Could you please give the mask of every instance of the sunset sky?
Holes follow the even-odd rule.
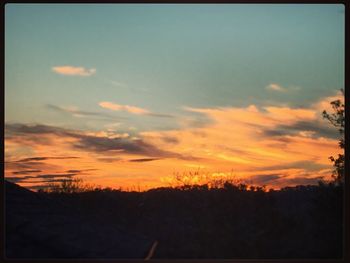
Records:
[[[90,184],[128,189],[139,187],[143,189],[174,184],[174,175],[197,171],[210,178],[241,178],[251,183],[276,188],[301,184],[314,184],[321,178],[329,178],[333,169],[328,157],[339,153],[337,141],[338,133],[322,116],[322,111],[329,108],[329,102],[341,97],[339,90],[344,88],[344,6],[339,4],[312,5],[272,4],[261,5],[247,4],[204,5],[158,4],[6,4],[5,12],[5,176],[12,181],[33,189],[68,178],[81,178]],[[200,183],[201,178],[191,177],[192,183]]]

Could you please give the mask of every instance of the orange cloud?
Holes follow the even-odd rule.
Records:
[[[57,66],[52,68],[52,70],[56,73],[63,75],[74,76],[90,76],[96,73],[96,69],[92,68],[91,69],[87,69],[83,67],[65,66]]]
[[[332,107],[330,103],[333,101],[338,100],[340,100],[344,102],[344,95],[340,92],[342,91],[337,91],[337,93],[331,96],[326,97],[319,101],[313,104],[311,107],[319,113],[320,113],[324,110],[329,111],[327,112],[332,112]]]
[[[312,121],[317,119],[317,112],[311,109],[292,108],[286,107],[264,107],[264,108],[267,112],[267,117],[270,117],[279,122],[283,122],[285,121],[289,122],[305,120],[306,121]]]
[[[99,105],[103,108],[104,108],[115,111],[125,111],[134,114],[138,114],[140,115],[147,114],[151,113],[148,110],[133,106],[126,105],[122,105],[110,102],[100,102]]]
[[[338,153],[337,140],[330,138],[323,137],[315,131],[301,130],[292,134],[284,134],[276,136],[267,135],[266,130],[276,130],[281,124],[292,126],[301,122],[322,124],[322,117],[314,108],[306,109],[282,107],[267,107],[259,111],[256,106],[252,105],[246,108],[235,108],[203,109],[187,108],[187,110],[204,114],[213,121],[202,127],[196,128],[188,127],[181,130],[156,132],[146,132],[142,133],[143,138],[148,142],[177,152],[189,154],[206,161],[197,161],[197,168],[204,164],[207,171],[233,171],[243,178],[247,177],[251,174],[260,174],[267,169],[270,174],[272,170],[279,173],[282,179],[276,180],[277,183],[268,182],[272,185],[284,185],[283,182],[298,182],[290,179],[295,177],[300,179],[302,173],[307,177],[303,179],[319,177],[321,170],[326,171],[329,179],[332,168],[327,156]],[[176,144],[168,143],[165,138],[172,138],[179,142]],[[275,167],[290,167],[287,169],[272,169]],[[324,126],[329,125],[323,121]],[[300,168],[297,173],[295,168]],[[318,167],[316,171],[313,167]]]

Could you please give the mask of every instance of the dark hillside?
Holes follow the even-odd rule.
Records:
[[[261,191],[249,191],[229,184],[224,188],[209,189],[205,186],[191,187],[184,189],[165,188],[153,189],[146,192],[124,192],[116,190],[103,190],[71,194],[57,193],[33,193],[20,188],[24,193],[32,195],[28,200],[42,200],[43,204],[36,203],[31,209],[21,210],[21,196],[15,205],[11,196],[13,184],[6,183],[6,199],[7,231],[7,256],[12,257],[25,256],[36,257],[64,255],[68,257],[100,257],[104,258],[137,257],[144,257],[154,240],[159,241],[152,258],[336,258],[342,257],[342,187],[332,185],[302,186],[267,192]],[[19,244],[25,240],[35,239],[39,242],[31,256]],[[41,247],[40,239],[54,248],[59,246],[61,250],[49,255],[42,255],[46,248]],[[24,223],[24,219],[20,222],[12,219],[20,212],[26,214],[28,225],[21,228],[20,223]],[[45,209],[54,209],[48,221],[38,223]],[[36,211],[36,216],[29,217],[29,211]],[[91,242],[91,237],[100,238],[98,242]],[[72,252],[72,244],[76,245]]]
[[[5,215],[6,235],[5,244],[6,248],[5,253],[6,257],[11,258],[144,258],[152,244],[152,240],[150,240],[141,235],[137,235],[127,229],[123,228],[118,225],[106,224],[101,214],[97,214],[94,206],[89,209],[85,208],[83,214],[78,206],[73,206],[63,198],[35,193],[11,183],[5,182]]]

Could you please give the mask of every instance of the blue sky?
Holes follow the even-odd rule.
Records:
[[[45,104],[73,105],[86,110],[98,110],[97,101],[113,98],[122,104],[134,104],[155,110],[171,112],[182,106],[240,106],[272,100],[296,105],[309,103],[330,94],[332,90],[343,88],[344,70],[344,7],[340,5],[134,5],[35,5],[7,4],[6,9],[6,106],[6,121],[45,121],[45,116],[35,117]],[[96,74],[88,78],[78,78],[55,75],[50,68],[58,65],[73,65],[96,69]],[[285,87],[296,87],[302,90],[289,94],[270,94],[263,89],[271,83],[277,83]],[[21,114],[18,109],[19,105],[26,112]]]
[[[84,131],[98,131],[118,126],[118,132],[128,132],[138,136],[144,131],[172,130],[188,124],[186,120],[191,119],[193,125],[209,122],[208,114],[189,109],[243,108],[253,104],[259,109],[269,106],[296,108],[307,108],[326,97],[334,96],[339,89],[344,88],[344,5],[278,4],[255,5],[251,4],[203,4],[199,5],[163,4],[84,4],[7,4],[5,8],[5,122],[12,124],[16,123],[50,125]],[[114,103],[114,108],[107,104],[103,102]]]

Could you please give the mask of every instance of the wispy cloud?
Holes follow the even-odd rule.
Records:
[[[82,169],[76,170],[78,169],[73,169],[71,170],[67,170],[64,172],[71,173],[80,173],[90,171],[95,171],[99,169]]]
[[[22,159],[17,161],[18,162],[26,162],[39,161],[50,160],[57,159],[55,160],[68,159],[76,159],[80,157],[74,157],[66,156],[64,157],[34,157]]]
[[[290,93],[291,92],[296,92],[300,90],[302,88],[299,86],[294,85],[290,85],[287,87],[283,86],[277,83],[271,83],[265,87],[265,89],[270,91],[277,92],[285,93],[286,92]]]
[[[270,118],[279,122],[285,122],[283,121],[289,122],[302,121],[300,120],[307,121],[313,121],[317,119],[317,113],[315,110],[308,108],[295,108],[280,106],[279,107],[273,106],[266,106],[268,107],[263,107],[266,113],[264,113],[264,117],[266,117]]]
[[[42,170],[35,169],[33,170],[24,170],[14,171],[13,174],[25,174],[40,173],[41,171]]]
[[[78,174],[76,173],[64,173],[60,174],[42,174],[35,177],[38,178],[45,178],[43,179],[52,178],[67,178],[72,177]]]
[[[156,145],[149,144],[140,139],[129,138],[129,136],[123,133],[121,134],[110,132],[111,133],[99,132],[100,133],[92,132],[86,132],[74,130],[70,130],[53,126],[41,125],[11,124],[5,124],[5,130],[8,140],[17,140],[18,136],[22,138],[22,142],[34,141],[31,136],[38,136],[41,138],[46,137],[47,140],[45,144],[46,145],[54,143],[57,138],[69,140],[69,144],[71,148],[85,151],[98,153],[113,152],[121,152],[136,155],[142,155],[152,157],[165,157],[186,158],[178,154],[160,149]],[[16,162],[22,162],[41,161],[51,159],[71,159],[77,157],[30,157],[32,158],[26,158]]]
[[[161,117],[170,118],[174,117],[174,116],[166,114],[155,113],[150,111],[147,109],[142,108],[134,106],[117,104],[115,103],[104,101],[102,102],[100,102],[99,105],[100,106],[103,108],[108,109],[114,111],[124,111],[132,114],[141,115],[146,115],[156,117]]]
[[[281,178],[279,174],[258,174],[253,176],[252,175],[249,179],[253,182],[251,183],[261,185],[267,184],[271,181]]]
[[[5,178],[13,182],[33,182],[37,183],[50,182],[55,182],[52,180],[57,180],[57,178],[62,178],[58,180],[61,181],[65,179],[70,179],[78,174],[76,173],[63,173],[59,174],[40,174],[32,176],[25,176],[19,177],[21,176],[11,177],[10,177]]]
[[[92,68],[88,69],[83,67],[79,67],[64,65],[66,66],[58,66],[52,67],[52,71],[59,74],[63,75],[74,76],[90,76],[96,73],[96,69],[94,68]]]
[[[269,166],[263,167],[265,168],[261,170],[268,171],[270,171],[288,169],[307,169],[307,170],[312,172],[314,171],[318,171],[324,169],[329,168],[329,164],[326,164],[316,163],[314,159],[313,161],[311,158],[311,160],[299,161],[295,162],[291,162],[287,164],[280,165],[280,164]]]
[[[325,123],[319,120],[311,121],[297,121],[293,123],[288,125],[282,124],[276,126],[272,129],[263,130],[264,134],[268,136],[278,136],[297,135],[307,137],[311,137],[315,138],[320,137],[326,137],[336,139],[339,137],[338,131],[329,126],[326,126]]]
[[[128,161],[130,162],[148,162],[153,161],[160,160],[160,158],[142,158],[138,159],[132,159]]]
[[[104,108],[115,111],[125,111],[133,114],[137,114],[142,115],[149,114],[150,112],[149,110],[133,106],[117,104],[115,103],[109,102],[103,101],[105,102],[100,102],[99,105],[103,108]]]
[[[37,161],[29,162],[20,162],[10,161],[6,161],[5,164],[5,170],[19,171],[30,170],[38,170],[38,172],[40,167],[40,172],[44,170],[54,170],[59,167],[58,166],[54,164],[49,164],[45,162],[35,162]]]
[[[265,87],[268,90],[272,91],[285,92],[287,91],[287,89],[276,83],[271,83]]]
[[[108,121],[112,120],[117,121],[115,120],[127,119],[124,117],[116,116],[112,116],[106,113],[100,112],[95,112],[79,110],[78,108],[74,107],[63,107],[55,105],[49,104],[48,105],[47,103],[46,108],[59,112],[63,113],[67,113],[74,117],[82,118],[83,117],[95,117],[101,120],[108,120]]]
[[[344,101],[344,96],[340,90],[336,90],[333,95],[326,97],[317,102],[312,105],[313,106],[311,107],[319,112],[323,112],[321,111],[325,110],[329,112],[332,112],[332,107],[330,103],[333,101],[338,100]]]
[[[110,83],[114,86],[124,88],[128,86],[125,84],[125,83],[117,81],[113,81],[113,79]]]

